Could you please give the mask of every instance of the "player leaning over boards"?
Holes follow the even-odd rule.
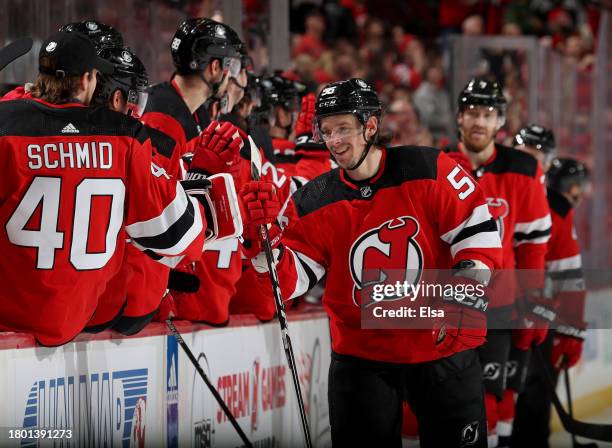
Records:
[[[193,197],[177,182],[152,169],[152,147],[146,130],[137,120],[106,108],[89,108],[97,83],[97,72],[112,74],[114,69],[111,63],[97,56],[93,43],[80,33],[57,32],[43,43],[39,55],[39,76],[32,90],[32,98],[0,102],[0,165],[14,168],[0,180],[0,252],[0,271],[7,284],[0,294],[0,331],[30,332],[43,345],[58,345],[69,341],[83,328],[96,309],[100,295],[111,277],[119,268],[123,258],[127,235],[142,250],[148,250],[157,257],[200,257],[205,239],[209,241],[225,232],[224,216],[230,226],[235,222],[227,212],[227,205],[232,199],[229,193],[222,212],[211,200],[207,182],[191,183]],[[242,226],[238,214],[235,225]]]
[[[474,349],[485,341],[485,317],[482,311],[453,301],[441,303],[446,311],[446,326],[436,326],[437,330],[366,330],[361,328],[361,289],[366,264],[370,269],[412,269],[454,268],[459,276],[488,273],[499,262],[501,243],[481,190],[450,158],[437,149],[414,147],[387,148],[377,143],[381,114],[381,104],[375,91],[360,78],[330,84],[323,89],[316,102],[317,130],[340,167],[314,179],[295,193],[292,200],[299,216],[287,227],[279,251],[279,279],[285,300],[303,294],[327,273],[327,280],[323,304],[330,317],[333,353],[329,379],[330,420],[333,446],[401,446],[400,428],[402,400],[406,398],[415,410],[421,429],[421,447],[487,447],[484,399],[478,357]],[[256,184],[250,184],[241,192],[250,225],[270,223],[276,216],[273,193],[258,190]],[[363,239],[367,233],[375,233],[383,246],[388,246],[389,254],[383,254],[373,238]],[[252,261],[262,274],[267,268],[261,254]],[[269,279],[261,277],[262,287],[269,286]]]

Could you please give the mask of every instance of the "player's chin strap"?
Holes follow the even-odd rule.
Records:
[[[213,83],[209,82],[205,77],[203,71],[199,71],[201,72],[198,72],[200,78],[211,91],[212,92],[211,96],[212,98],[221,99],[217,96],[220,87],[224,80],[227,75],[225,73],[219,82]]]
[[[364,126],[363,136],[366,143],[365,149],[359,159],[353,166],[346,168],[347,171],[351,171],[355,170],[363,163],[369,152],[371,148],[377,140],[378,132],[370,139],[366,139],[365,132],[366,130]]]

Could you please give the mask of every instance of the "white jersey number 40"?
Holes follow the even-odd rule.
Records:
[[[475,186],[472,180],[457,166],[448,174],[447,179],[456,191],[462,190],[464,187],[468,187],[464,190],[459,192],[458,196],[461,201],[468,197],[471,193],[475,191]],[[458,175],[462,175],[461,176],[457,180]]]
[[[70,262],[78,270],[100,269],[110,260],[116,249],[117,236],[121,228],[123,220],[123,209],[125,194],[125,187],[121,179],[88,178],[81,181],[76,188],[72,230],[72,239],[70,247]],[[61,178],[39,176],[34,179],[5,226],[9,240],[16,245],[26,247],[34,247],[38,249],[36,267],[40,269],[52,269],[55,261],[55,251],[64,247],[64,233],[57,230],[60,212]],[[106,231],[104,252],[87,253],[90,220],[92,215],[92,200],[93,196],[102,196],[111,197],[110,215]],[[26,229],[28,222],[41,206],[39,230]]]

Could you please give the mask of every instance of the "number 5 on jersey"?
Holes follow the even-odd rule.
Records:
[[[471,193],[475,191],[475,186],[471,178],[463,172],[459,166],[455,166],[453,170],[448,174],[447,179],[455,190],[459,191],[458,197],[461,201],[468,197]],[[461,191],[464,187],[468,187]]]

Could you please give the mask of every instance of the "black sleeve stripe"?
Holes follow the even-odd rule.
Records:
[[[142,247],[155,250],[161,250],[173,248],[185,235],[194,224],[195,219],[195,215],[192,201],[188,201],[187,207],[181,217],[175,222],[164,232],[158,235],[150,237],[146,237],[134,238],[134,241]]]
[[[489,220],[481,222],[481,223],[463,228],[456,236],[450,245],[453,245],[463,240],[471,237],[479,233],[486,232],[498,232],[497,225],[493,218],[490,218]]]
[[[523,241],[532,240],[544,237],[551,235],[551,230],[550,226],[548,229],[542,230],[536,230],[528,233],[516,232],[514,235],[514,240],[519,241]]]
[[[571,269],[562,271],[554,272],[548,272],[547,275],[553,280],[581,279],[583,278],[583,272],[581,268]]]
[[[318,279],[315,273],[305,261],[301,259],[298,253],[296,253],[296,256],[307,275],[308,277],[308,285],[307,292],[311,289],[318,283]]]

